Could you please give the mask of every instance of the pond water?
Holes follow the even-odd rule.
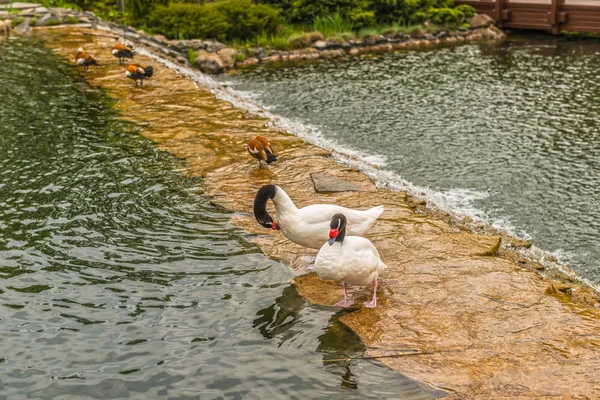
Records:
[[[501,45],[473,44],[427,51],[412,51],[307,64],[299,67],[263,67],[225,78],[233,88],[291,122],[290,126],[311,128],[313,141],[358,154],[368,161],[380,164],[384,172],[400,175],[415,192],[424,194],[442,208],[480,217],[523,238],[532,239],[537,247],[553,253],[588,279],[600,283],[600,103],[600,41],[539,36],[514,36]]]
[[[252,237],[231,224],[231,214],[215,209],[201,192],[202,182],[180,174],[181,163],[138,134],[138,127],[120,122],[111,107],[111,100],[102,92],[87,85],[80,71],[36,40],[13,39],[0,41],[0,326],[0,385],[2,398],[226,398],[230,399],[349,398],[435,398],[441,394],[366,359],[330,363],[326,360],[361,356],[365,348],[358,339],[338,322],[338,310],[308,306],[289,283],[292,275],[285,265],[266,258],[252,242]]]

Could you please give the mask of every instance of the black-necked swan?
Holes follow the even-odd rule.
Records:
[[[314,270],[322,279],[341,281],[344,289],[344,299],[334,305],[348,308],[354,302],[348,298],[346,284],[366,286],[374,282],[373,300],[364,303],[365,307],[372,308],[376,307],[377,301],[376,293],[378,284],[378,277],[387,267],[381,260],[378,252],[374,245],[366,238],[357,236],[346,236],[347,221],[343,214],[335,214],[330,221],[329,240],[323,244],[316,257]]]
[[[257,220],[262,226],[272,229],[281,229],[284,236],[293,242],[308,248],[319,249],[328,238],[327,234],[330,221],[335,214],[342,213],[348,218],[349,225],[348,234],[362,236],[367,232],[384,210],[384,206],[379,206],[366,210],[355,210],[331,204],[317,204],[298,209],[288,195],[281,187],[274,185],[265,185],[258,190],[254,204],[254,213]],[[277,215],[277,223],[267,212],[266,205],[269,198],[273,201]]]

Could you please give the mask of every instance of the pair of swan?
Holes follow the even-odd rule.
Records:
[[[368,239],[362,237],[384,211],[383,205],[366,210],[355,210],[335,205],[322,204],[312,205],[298,209],[284,190],[277,185],[264,185],[257,193],[254,204],[254,213],[258,222],[266,228],[281,230],[284,236],[295,243],[309,248],[320,249],[316,257],[314,267],[315,272],[324,279],[342,281],[345,299],[339,302],[335,306],[349,307],[353,302],[348,298],[346,284],[359,285],[367,285],[374,281],[374,291],[372,300],[363,305],[372,308],[376,306],[377,275],[387,268],[380,258],[378,251]],[[268,200],[272,200],[275,206],[278,221],[274,221],[265,208]]]

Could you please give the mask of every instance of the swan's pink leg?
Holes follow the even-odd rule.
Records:
[[[354,302],[350,299],[348,297],[346,284],[343,281],[342,283],[344,291],[344,300],[343,300],[334,304],[336,305],[334,306],[345,307],[343,308],[351,306]]]
[[[375,308],[377,304],[376,291],[377,291],[378,283],[377,279],[375,279],[374,284],[374,288],[373,297],[371,301],[367,302],[364,303],[364,307],[371,308]]]

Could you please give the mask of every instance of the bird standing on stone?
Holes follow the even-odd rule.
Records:
[[[126,45],[122,43],[117,43],[113,46],[112,51],[112,55],[118,58],[119,60],[119,64],[123,64],[125,60],[125,58],[129,58],[133,59],[134,57],[133,49],[129,46]]]
[[[357,236],[346,236],[347,219],[343,214],[335,214],[331,219],[329,235],[329,239],[321,248],[316,256],[314,270],[322,279],[341,281],[344,289],[344,299],[334,305],[348,308],[354,303],[348,297],[346,284],[365,286],[374,281],[373,300],[363,303],[366,308],[375,308],[377,304],[376,294],[378,283],[378,275],[384,271],[387,267],[381,260],[378,252],[374,245],[366,238]]]
[[[383,212],[385,207],[379,206],[364,210],[355,210],[331,204],[314,204],[298,209],[289,196],[281,187],[274,185],[265,185],[258,190],[254,203],[254,215],[259,224],[266,228],[281,230],[284,236],[293,242],[302,246],[317,249],[321,248],[323,244],[328,238],[327,229],[333,216],[340,213],[347,215],[350,222],[349,234],[361,236],[367,232]],[[267,203],[269,199],[274,203],[276,213],[277,223],[267,211]]]
[[[150,78],[153,74],[153,66],[145,66],[138,64],[130,64],[125,72],[127,77],[134,80],[136,85],[138,80],[140,81],[140,85],[143,86],[143,80]]]
[[[268,164],[277,161],[277,157],[274,153],[271,146],[270,141],[266,137],[262,136],[256,136],[254,139],[250,140],[247,146],[247,150],[250,155],[258,160],[259,160],[259,169],[262,165],[262,161],[264,161]]]
[[[91,55],[86,53],[82,47],[80,47],[77,51],[75,58],[76,64],[83,67],[86,72],[90,66],[93,65],[99,65],[99,64],[95,58]]]

